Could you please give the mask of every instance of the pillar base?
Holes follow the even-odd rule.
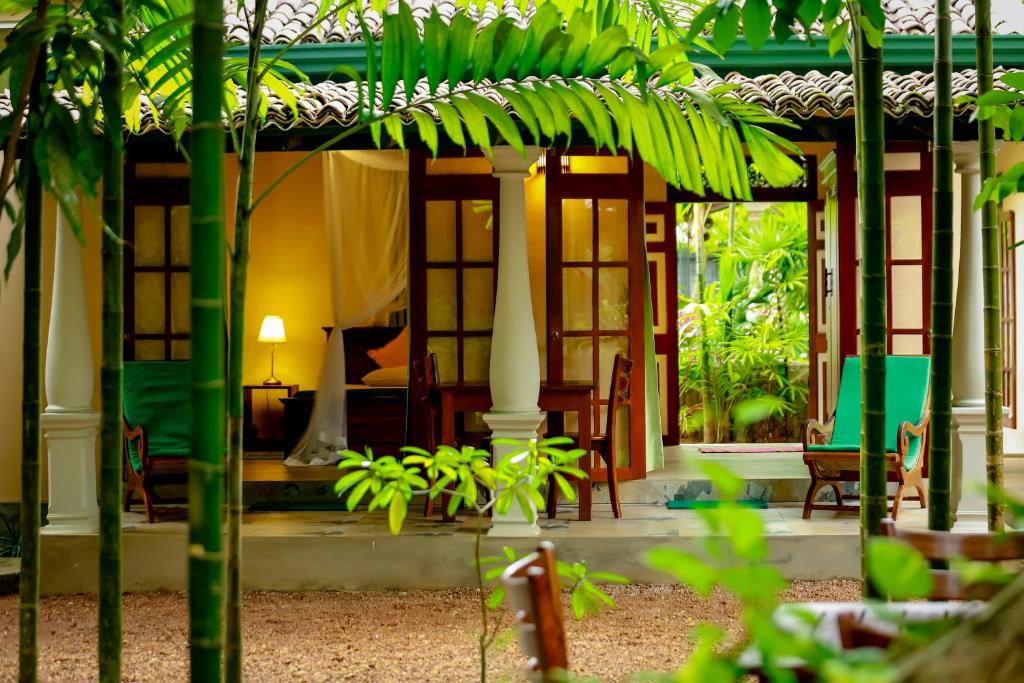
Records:
[[[537,438],[538,430],[546,415],[543,411],[536,410],[532,412],[512,413],[505,412],[484,414],[483,418],[492,431],[492,437],[496,439],[516,439],[524,442]],[[502,537],[532,537],[540,534],[540,529],[537,523],[537,510],[533,509],[533,522],[529,521],[521,509],[514,503],[506,515],[494,513],[488,535]],[[496,461],[514,451],[516,447],[507,445],[494,445],[493,452]]]
[[[90,532],[98,529],[98,513],[96,479],[96,441],[100,417],[98,412],[92,410],[72,411],[53,411],[49,409],[41,415],[41,426],[48,450],[48,494],[47,533]]]
[[[952,497],[956,504],[953,529],[957,532],[987,531],[988,518],[987,503],[987,490],[985,408],[973,401],[965,401],[952,407],[952,419],[954,430],[952,442],[953,488]]]

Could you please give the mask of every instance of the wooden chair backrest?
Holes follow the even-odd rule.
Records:
[[[424,437],[426,441],[424,448],[430,451],[436,450],[437,444],[437,431],[438,413],[433,396],[433,389],[439,382],[439,376],[436,356],[433,352],[423,358],[412,363],[415,394],[416,400],[423,416],[423,420],[425,427]]]
[[[555,670],[568,670],[568,659],[560,588],[556,564],[554,544],[542,541],[537,551],[516,561],[503,572],[501,579],[506,591],[506,598],[514,616],[520,647],[528,659],[527,673],[529,680],[546,680],[546,676]]]
[[[1024,561],[1024,532],[1015,531],[1002,534],[986,533],[959,533],[898,528],[893,520],[885,519],[882,523],[883,535],[900,540],[911,546],[929,561],[947,561],[957,559],[986,562]],[[944,570],[932,570],[933,586],[931,599],[942,600],[989,599],[1002,587],[995,584],[964,584],[956,572]]]
[[[634,362],[620,354],[616,354],[613,364],[607,409],[605,429],[603,435],[608,448],[613,449],[616,442],[616,427],[617,421],[615,417],[620,407],[631,405],[630,390],[631,376]]]

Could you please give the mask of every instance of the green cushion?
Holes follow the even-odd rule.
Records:
[[[123,363],[123,409],[125,418],[130,428],[141,426],[146,431],[147,457],[187,457],[191,449],[191,365],[189,361],[131,361]],[[142,468],[135,443],[129,443],[129,457],[133,467],[138,471]]]
[[[887,452],[897,452],[897,441],[899,426],[902,422],[919,423],[926,412],[931,358],[923,356],[886,356],[886,429],[885,440]],[[835,414],[833,434],[829,444],[808,446],[808,451],[833,452],[860,451],[861,431],[861,359],[856,356],[846,358],[843,366]],[[911,436],[903,466],[909,471],[915,467],[921,455],[921,438]]]

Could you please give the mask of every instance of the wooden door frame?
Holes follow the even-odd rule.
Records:
[[[630,353],[634,360],[630,391],[632,396],[645,397],[644,352],[644,275],[646,268],[645,243],[643,164],[638,160],[630,160],[628,174],[562,173],[560,159],[565,154],[547,150],[545,198],[546,206],[547,316],[546,330],[548,341],[548,381],[559,381],[565,378],[561,342],[563,338],[562,275],[562,199],[615,199],[628,201],[628,247],[627,260],[629,291],[629,325],[628,334]],[[646,477],[646,400],[641,399],[630,409],[630,466],[616,468],[620,479],[642,479]],[[608,478],[604,467],[594,466],[592,473],[593,481],[603,481]],[[607,404],[607,396],[595,396],[595,406]],[[598,259],[598,243],[595,239],[593,259]],[[593,433],[602,433],[604,425],[596,424]],[[596,326],[598,309],[595,304],[593,312]],[[594,352],[599,359],[600,348],[595,345]],[[572,154],[568,156],[596,156],[592,154]],[[600,378],[595,375],[594,380],[597,384]]]

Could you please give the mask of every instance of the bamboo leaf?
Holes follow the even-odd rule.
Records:
[[[771,27],[771,12],[767,0],[746,0],[743,5],[742,14],[744,36],[754,50],[759,50],[765,45],[770,35]]]
[[[385,111],[389,109],[397,87],[402,65],[402,32],[398,16],[394,14],[386,14],[383,19],[383,30],[381,64],[382,107]],[[373,49],[371,45],[368,49]]]
[[[435,95],[437,87],[445,77],[448,58],[447,53],[449,31],[435,5],[432,9],[430,17],[424,22],[424,36],[423,34],[425,69],[429,93]]]
[[[383,118],[384,129],[396,144],[403,149],[405,148],[403,127],[403,123],[401,119],[398,115],[388,115]]]
[[[457,13],[452,19],[449,26],[448,45],[448,60],[447,75],[449,90],[454,92],[465,75],[473,57],[476,38],[476,23],[464,13]]]
[[[421,140],[428,148],[431,152],[433,158],[437,159],[438,143],[438,134],[436,124],[432,117],[422,112],[414,110],[412,114],[413,119],[417,126],[418,133]],[[405,462],[408,462],[409,458],[405,458]]]
[[[508,101],[513,110],[518,116],[520,120],[530,133],[533,139],[534,144],[539,144],[540,142],[538,123],[533,108],[526,99],[525,97],[512,87],[497,88],[499,93]]]
[[[616,26],[603,31],[587,46],[580,74],[587,78],[607,69],[619,52],[629,46],[631,41],[624,27]]]
[[[439,102],[435,102],[434,105],[445,131],[452,143],[464,149],[466,148],[466,143],[463,131],[461,118],[455,108],[447,103]]]
[[[406,103],[412,102],[416,93],[416,86],[419,80],[421,64],[423,53],[418,31],[409,6],[406,2],[400,2],[399,6],[398,17],[401,40],[402,69],[405,91]]]
[[[474,145],[479,146],[489,157],[491,149],[490,136],[485,116],[465,94],[452,98],[452,103],[458,111]]]
[[[560,33],[562,21],[562,15],[552,2],[539,5],[526,30],[525,42],[522,48],[518,63],[517,76],[520,81],[524,79],[533,72],[542,55],[542,47],[550,33],[556,34]]]
[[[574,12],[569,22],[567,32],[569,42],[562,58],[559,73],[564,76],[569,77],[578,75],[580,62],[586,51],[592,35],[593,14],[580,8]]]

